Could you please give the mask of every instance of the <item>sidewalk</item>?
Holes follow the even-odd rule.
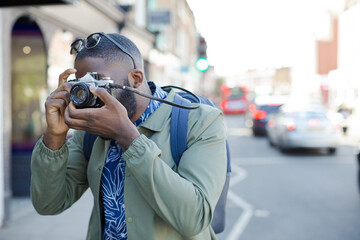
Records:
[[[89,220],[93,204],[93,198],[90,189],[84,193],[81,199],[77,202],[69,209],[59,215],[53,216],[41,216],[33,208],[30,198],[15,198],[11,200],[10,207],[10,218],[4,227],[0,229],[0,240],[20,240],[24,239],[29,240],[85,240]]]

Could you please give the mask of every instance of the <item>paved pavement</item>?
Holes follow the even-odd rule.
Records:
[[[29,198],[15,198],[10,201],[10,218],[4,226],[0,230],[0,240],[21,240],[19,239],[34,240],[84,240],[86,236],[87,227],[93,204],[93,198],[91,193],[88,189],[79,201],[75,203],[72,207],[61,214],[54,216],[41,216],[35,211]]]

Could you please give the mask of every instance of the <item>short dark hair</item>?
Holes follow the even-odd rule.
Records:
[[[102,58],[106,63],[124,62],[127,61],[132,63],[131,59],[128,55],[124,53],[113,43],[105,37],[103,36],[97,46],[93,48],[88,49],[84,48],[77,54],[75,60],[82,59],[88,57]],[[138,69],[143,69],[143,61],[142,56],[139,50],[135,44],[131,40],[124,36],[120,34],[115,33],[107,34],[112,38],[129,52],[134,58],[136,65]]]

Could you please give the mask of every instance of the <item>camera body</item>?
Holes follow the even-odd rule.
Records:
[[[95,72],[91,72],[80,78],[67,81],[72,85],[70,92],[70,99],[74,104],[78,108],[101,108],[104,104],[102,100],[93,94],[92,94],[90,90],[90,86],[99,87],[105,88],[110,94],[114,96],[114,88],[110,87],[110,83],[114,81],[107,77],[103,78],[99,81],[99,75]]]

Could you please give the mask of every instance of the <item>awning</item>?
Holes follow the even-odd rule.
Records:
[[[1,1],[0,2],[0,7],[6,7],[25,6],[33,6],[38,5],[36,6],[43,5],[49,5],[68,4],[73,4],[78,0],[3,0]]]

